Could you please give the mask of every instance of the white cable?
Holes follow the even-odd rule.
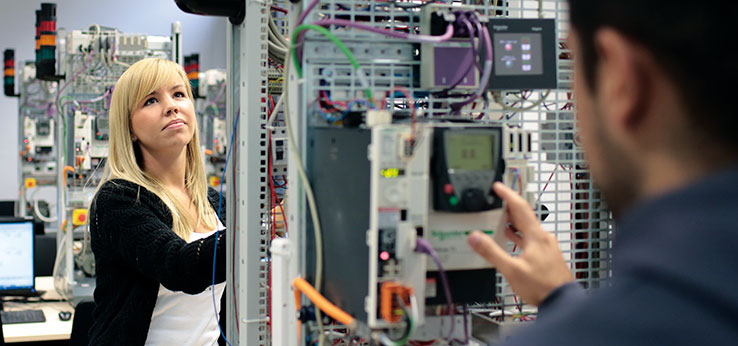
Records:
[[[279,97],[279,99],[268,119],[266,126],[266,129],[271,130],[274,119],[275,119],[279,109],[282,106],[284,98],[286,92],[284,89],[283,92]]]
[[[550,89],[543,93],[539,99],[529,106],[523,107],[511,107],[507,105],[502,102],[501,97],[499,93],[493,93],[493,98],[495,102],[501,106],[503,110],[515,112],[522,112],[531,110],[540,105],[546,100],[549,95],[551,90]]]
[[[116,59],[115,61],[114,59],[114,63],[125,67],[129,67],[132,65],[125,63],[124,63]]]
[[[411,310],[413,317],[413,319],[417,325],[418,322],[420,317],[419,315],[419,311],[417,299],[415,294],[412,294],[410,297]]]
[[[58,218],[56,216],[52,218],[43,216],[40,211],[39,208],[39,200],[35,198],[34,203],[34,212],[37,217],[42,221],[47,223],[56,222]]]
[[[286,55],[287,51],[287,49],[280,46],[276,44],[271,41],[268,41],[268,46],[270,50],[273,50],[283,57]]]
[[[278,28],[277,28],[272,16],[270,16],[269,19],[269,25],[270,31],[274,33],[276,37],[280,44],[286,48],[290,47],[289,46],[289,43],[284,36],[280,33]]]
[[[381,333],[378,337],[379,340],[378,340],[381,345],[389,346],[393,346],[398,345],[388,337],[385,333]]]
[[[52,276],[54,280],[54,287],[57,292],[63,299],[68,301],[69,299],[66,293],[66,289],[67,283],[63,277],[58,276],[58,272],[59,266],[65,252],[64,250],[66,243],[66,236],[62,236],[62,238],[58,246],[55,261],[52,272]],[[62,286],[64,287],[60,287],[60,281]],[[67,259],[64,257],[65,261]],[[60,232],[61,230],[57,231]]]
[[[300,154],[297,150],[297,144],[291,128],[289,111],[287,103],[283,103],[285,108],[284,114],[285,124],[288,136],[288,146],[293,155],[300,179],[305,187],[305,193],[308,200],[308,204],[311,215],[314,230],[316,257],[316,269],[315,287],[318,292],[320,292],[322,284],[323,255],[322,232],[313,191],[304,169]],[[319,308],[315,310],[319,333],[319,346],[322,346],[324,342],[322,315]],[[290,64],[290,59],[292,50],[290,48],[285,61],[285,84],[280,102],[287,94],[287,90],[288,72]],[[272,113],[276,113],[277,108],[276,106]]]

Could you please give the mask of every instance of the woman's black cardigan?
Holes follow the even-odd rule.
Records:
[[[202,292],[211,284],[214,246],[217,238],[217,251],[215,283],[225,282],[226,252],[225,230],[189,244],[172,231],[172,214],[160,198],[145,188],[127,180],[115,179],[103,184],[93,200],[90,210],[90,223],[91,245],[96,261],[96,285],[94,296],[96,307],[94,311],[93,323],[89,333],[89,345],[144,345],[146,339],[160,284],[171,290],[194,294]],[[219,194],[213,189],[208,190],[208,199],[214,210],[218,210]],[[221,222],[225,224],[225,202],[223,199],[221,210]],[[203,310],[203,314],[214,313]]]

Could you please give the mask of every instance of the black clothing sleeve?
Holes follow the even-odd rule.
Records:
[[[171,290],[192,294],[201,292],[212,283],[213,254],[217,238],[217,251],[215,281],[220,283],[225,281],[226,255],[226,231],[220,231],[209,237],[189,244],[172,232],[172,213],[155,194],[136,184],[125,180],[115,179],[103,184],[93,200],[90,210],[90,225],[91,245],[95,258],[97,271],[94,298],[96,304],[93,321],[89,334],[91,345],[144,345],[146,340],[160,284]],[[221,206],[220,220],[225,225],[226,203],[214,189],[208,189],[208,200],[211,206],[217,213],[219,201]]]
[[[111,181],[102,186],[98,194],[93,212],[96,216],[96,222],[103,227],[96,227],[97,238],[106,242],[117,257],[149,278],[158,282],[168,289],[193,294],[200,293],[210,285],[212,280],[212,266],[216,237],[218,241],[217,262],[225,263],[225,246],[224,231],[217,232],[211,236],[191,243],[186,242],[171,230],[172,216],[162,201],[155,195],[142,187]],[[221,265],[216,268],[216,283],[225,282],[225,266]]]

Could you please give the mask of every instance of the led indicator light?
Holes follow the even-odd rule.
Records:
[[[384,169],[380,171],[380,173],[383,177],[388,178],[395,178],[399,176],[399,169],[395,168],[387,168],[389,169]]]
[[[458,205],[458,198],[455,196],[451,196],[449,199],[449,204],[450,202],[451,206],[455,206]]]

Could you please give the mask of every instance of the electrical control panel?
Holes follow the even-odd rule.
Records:
[[[455,305],[495,301],[495,268],[471,250],[466,239],[472,230],[480,230],[505,246],[504,231],[506,224],[503,203],[496,198],[489,208],[455,209],[435,208],[435,197],[449,199],[447,187],[449,172],[444,170],[445,178],[438,174],[439,160],[450,152],[456,157],[459,150],[475,155],[483,162],[471,160],[476,171],[494,172],[456,185],[461,191],[478,185],[487,193],[495,181],[501,181],[520,192],[532,203],[533,195],[526,189],[533,176],[529,164],[531,135],[527,130],[500,125],[442,122],[425,122],[417,124],[387,122],[368,128],[315,128],[310,130],[308,141],[311,151],[322,154],[309,157],[307,167],[314,189],[325,249],[324,254],[324,283],[326,298],[373,329],[398,330],[407,322],[407,313],[402,308],[408,297],[418,297],[414,307],[425,312],[426,307],[445,306],[447,302],[446,286]],[[436,327],[442,317],[432,314],[421,314],[413,321],[418,327],[416,333],[425,337],[448,337]],[[434,139],[448,134],[462,136],[473,139],[458,146],[442,145]],[[440,267],[433,257],[419,251],[421,241],[434,250]],[[310,239],[313,229],[308,222],[306,239]],[[313,260],[308,254],[308,269]]]
[[[242,227],[247,222],[261,230],[242,234],[232,282],[243,288],[236,294],[241,311],[272,311],[236,321],[260,327],[259,337],[237,335],[241,344],[270,343],[292,345],[312,344],[322,336],[326,344],[473,344],[468,310],[486,310],[524,320],[532,315],[530,307],[515,295],[503,277],[469,248],[466,239],[472,230],[479,230],[497,240],[504,250],[514,255],[520,252],[504,237],[505,219],[504,204],[490,187],[499,180],[522,196],[540,216],[555,215],[542,227],[555,233],[563,247],[584,253],[592,250],[570,244],[568,228],[593,228],[594,223],[570,219],[590,218],[597,206],[589,185],[567,184],[565,171],[577,166],[562,161],[558,126],[553,148],[545,146],[546,123],[562,123],[565,119],[546,120],[546,113],[573,109],[567,82],[571,81],[570,64],[556,54],[568,55],[564,41],[567,15],[564,0],[528,1],[387,2],[322,0],[319,4],[299,3],[301,33],[293,37],[297,16],[276,2],[262,19],[253,17],[232,30],[229,84],[242,92],[230,92],[230,125],[241,110],[241,126],[233,130],[248,150],[235,150],[234,201]],[[289,238],[272,232],[276,185],[290,186]],[[319,318],[318,311],[338,311],[355,318],[356,325],[335,316]],[[293,283],[297,276],[326,298],[318,299]],[[290,159],[287,177],[278,178],[284,152]],[[286,56],[296,47],[295,62],[283,76]],[[586,253],[587,261],[607,267],[606,261]],[[263,41],[255,45],[253,32],[267,33]],[[245,162],[260,162],[256,170],[243,170]],[[292,124],[285,143],[284,124]],[[219,137],[216,123],[212,138]],[[576,195],[569,190],[586,190]]]
[[[221,156],[225,156],[227,151],[228,139],[226,133],[227,127],[225,119],[215,118],[213,120],[213,151],[215,155]]]
[[[102,159],[107,157],[108,151],[108,118],[99,118],[93,115],[80,112],[74,114],[75,127],[74,125],[74,146],[75,164],[81,170],[90,170],[97,167]]]
[[[53,150],[55,137],[54,126],[54,119],[36,119],[28,117],[23,118],[24,125],[23,130],[24,151],[27,158],[32,158],[31,161],[35,160],[50,159]]]
[[[58,148],[56,144],[59,128],[58,118],[54,116],[53,103],[55,99],[58,83],[53,81],[44,81],[36,78],[35,62],[29,61],[21,66],[16,66],[19,84],[18,121],[18,136],[19,170],[18,183],[20,187],[18,215],[23,216],[33,216],[36,221],[45,223],[46,228],[52,228],[56,217],[55,203],[57,178],[57,158]]]
[[[109,115],[113,88],[122,74],[137,61],[147,58],[169,59],[181,63],[181,25],[174,24],[171,36],[158,36],[134,33],[122,33],[117,29],[101,25],[93,24],[81,30],[59,30],[56,36],[56,77],[61,85],[49,108],[58,124],[53,143],[56,150],[55,160],[58,168],[56,183],[58,191],[56,204],[62,211],[56,219],[56,227],[59,231],[59,241],[65,248],[59,251],[65,259],[59,264],[57,274],[57,289],[62,295],[81,299],[91,295],[94,288],[94,262],[87,235],[87,217],[83,211],[88,209],[98,185],[104,177],[104,165],[108,156],[110,130],[109,125]],[[74,244],[73,236],[84,233],[82,250],[72,248]],[[75,263],[86,277],[80,277],[80,271],[75,270]]]
[[[517,158],[516,167],[527,171],[524,156],[510,152],[518,148],[504,145],[506,136],[528,136],[526,132],[499,126],[492,126],[475,124],[430,123],[418,125],[414,132],[410,125],[379,125],[372,128],[369,149],[370,173],[370,197],[368,242],[369,250],[369,277],[366,309],[369,327],[384,328],[399,321],[399,317],[387,311],[401,313],[394,305],[397,299],[405,300],[410,291],[418,296],[418,308],[422,311],[426,304],[436,305],[445,303],[444,283],[439,274],[440,269],[430,257],[418,251],[418,239],[423,239],[433,246],[448,277],[457,278],[459,282],[449,282],[455,303],[494,301],[494,268],[471,250],[465,239],[472,230],[481,230],[504,245],[503,233],[506,222],[501,202],[496,198],[485,208],[437,208],[437,198],[449,199],[448,183],[460,187],[483,186],[486,195],[495,181],[505,181],[505,158]],[[469,162],[452,162],[451,181],[448,170],[439,175],[439,167],[450,167],[442,161],[451,154],[455,160],[466,150]],[[478,290],[479,285],[466,285],[465,278],[472,276],[485,282],[489,290]],[[467,168],[466,172],[485,173],[469,178],[461,178],[457,163]],[[526,187],[529,176],[517,175]],[[451,139],[451,143],[438,142],[438,138]],[[470,140],[458,141],[457,135]],[[418,324],[424,324],[424,318],[420,317]]]
[[[139,34],[120,33],[116,28],[102,27],[98,25],[94,25],[85,30],[73,30],[67,34],[65,45],[66,54],[73,55],[93,51],[104,51],[112,57],[116,57],[120,55],[127,56],[139,56],[149,54],[153,52],[160,51],[167,52],[170,48],[171,42],[169,37]]]
[[[193,93],[195,93],[194,84],[198,85],[198,91],[200,95],[195,95],[195,105],[197,110],[198,126],[201,145],[204,149],[205,167],[208,183],[212,187],[217,187],[224,183],[223,171],[227,152],[226,121],[226,106],[227,96],[225,91],[226,87],[226,72],[219,69],[211,69],[197,74],[197,65],[191,55],[188,59],[190,64],[188,76],[193,84]]]

